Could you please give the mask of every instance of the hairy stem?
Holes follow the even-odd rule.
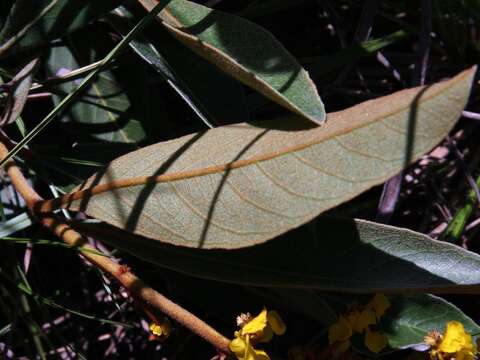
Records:
[[[51,231],[69,245],[88,251],[82,251],[81,255],[90,262],[110,275],[118,281],[128,290],[132,297],[144,307],[148,316],[153,316],[148,307],[159,310],[200,336],[224,353],[230,353],[228,345],[230,341],[206,323],[188,311],[159,293],[130,271],[126,266],[118,264],[107,257],[97,253],[96,249],[89,245],[84,237],[61,219],[51,216],[39,218],[40,223]],[[6,170],[15,188],[24,198],[29,210],[33,213],[35,205],[43,201],[42,197],[29,185],[22,173],[11,159],[6,163]],[[7,157],[8,149],[0,141],[0,159]]]

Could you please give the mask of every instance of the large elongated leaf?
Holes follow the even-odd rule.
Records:
[[[173,0],[159,15],[163,25],[178,39],[188,47],[226,72],[245,84],[252,87],[267,97],[294,112],[310,120],[320,124],[325,121],[325,111],[316,89],[308,74],[288,51],[266,30],[245,19],[219,11],[185,0]],[[155,5],[157,0],[138,0],[149,12]]]
[[[321,217],[314,222],[317,231],[313,232],[310,227],[304,226],[258,246],[234,250],[211,250],[182,248],[136,236],[109,226],[105,228],[99,224],[80,224],[80,231],[90,234],[147,261],[193,276],[220,281],[253,286],[295,288],[310,288],[319,290],[363,293],[372,292],[405,293],[405,291],[423,292],[480,292],[480,256],[451,244],[437,241],[416,232],[361,220],[341,219]]]
[[[230,125],[156,144],[128,154],[112,162],[106,169],[89,179],[83,188],[63,198],[45,203],[40,210],[47,211],[59,206],[85,211],[89,215],[140,235],[182,246],[210,248],[238,248],[263,242],[302,224],[331,208],[384,181],[399,171],[407,164],[432,148],[446,135],[455,123],[467,100],[474,72],[473,68],[448,81],[425,88],[415,88],[363,103],[340,112],[330,114],[328,123],[324,127],[309,129],[294,129],[299,120],[289,119],[282,121]]]

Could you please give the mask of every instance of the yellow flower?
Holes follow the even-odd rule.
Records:
[[[341,342],[348,341],[352,335],[352,328],[350,324],[344,316],[339,316],[337,322],[330,326],[328,335],[329,337],[329,343],[332,344],[336,342]]]
[[[242,336],[250,335],[256,342],[269,342],[272,338],[274,334],[279,335],[283,335],[286,330],[286,326],[283,321],[279,315],[276,311],[268,311],[264,308],[259,315],[249,321],[242,327],[241,332]]]
[[[169,336],[172,330],[172,328],[171,324],[169,320],[165,318],[161,323],[151,323],[149,329],[152,334],[153,335],[158,338],[165,338]]]
[[[243,335],[255,335],[262,334],[264,330],[267,326],[268,321],[267,318],[267,310],[264,308],[259,315],[258,314],[255,318],[251,319],[242,326],[241,333]]]
[[[339,316],[338,321],[329,327],[329,340],[331,355],[334,359],[347,351],[350,346],[350,339],[354,333],[365,334],[365,344],[368,349],[374,353],[378,353],[388,345],[388,338],[381,333],[370,329],[370,325],[375,325],[381,317],[390,306],[388,299],[382,294],[376,294],[372,300],[364,306],[358,306],[349,312],[344,316]]]
[[[355,310],[349,313],[348,319],[351,324],[354,331],[358,333],[363,333],[368,326],[376,324],[376,315],[374,311],[369,309],[366,309],[362,311]]]
[[[286,330],[286,326],[280,316],[276,311],[268,311],[264,308],[257,316],[251,319],[249,314],[242,315],[237,318],[237,323],[241,326],[241,330],[235,332],[235,339],[230,342],[229,347],[232,352],[236,355],[238,360],[269,360],[269,358],[265,351],[254,349],[253,344],[261,342],[267,342],[271,340],[274,334],[279,335],[283,335]]]
[[[366,346],[370,351],[374,353],[378,353],[386,347],[387,347],[388,343],[388,337],[381,333],[376,331],[372,331],[368,329],[367,329],[365,337],[365,344]]]
[[[469,333],[465,331],[464,327],[460,322],[454,321],[450,321],[446,325],[443,337],[441,339],[438,344],[433,345],[430,352],[431,359],[448,360],[446,359],[465,360],[473,360],[477,351],[476,346],[473,341],[472,337]]]
[[[231,351],[235,354],[238,360],[271,360],[266,352],[262,350],[254,349],[250,341],[248,336],[245,338],[241,336],[239,332],[235,332],[235,339],[230,342],[229,347]]]
[[[374,297],[366,306],[367,309],[372,309],[375,313],[378,319],[382,316],[383,316],[385,312],[391,305],[387,297],[383,294],[376,294]]]

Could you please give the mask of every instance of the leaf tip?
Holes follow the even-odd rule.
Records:
[[[317,112],[309,114],[308,115],[304,113],[299,112],[298,114],[304,117],[315,124],[320,126],[324,124],[326,121],[328,116],[325,110],[323,103],[321,103],[319,108]]]

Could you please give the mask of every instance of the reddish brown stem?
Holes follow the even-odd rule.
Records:
[[[161,311],[206,340],[222,352],[226,354],[231,353],[228,346],[230,341],[206,323],[185,309],[159,293],[134,274],[128,268],[113,261],[108,257],[102,255],[95,249],[87,243],[85,238],[62,220],[51,216],[39,217],[39,222],[68,244],[86,250],[82,252],[82,256],[99,268],[109,274],[123,285],[129,292],[133,298],[146,308],[146,313],[155,320],[155,316],[147,307]],[[24,198],[28,208],[33,213],[34,208],[44,200],[29,184],[18,167],[11,159],[5,166],[14,187]],[[5,158],[8,153],[7,148],[0,141],[0,158]]]

